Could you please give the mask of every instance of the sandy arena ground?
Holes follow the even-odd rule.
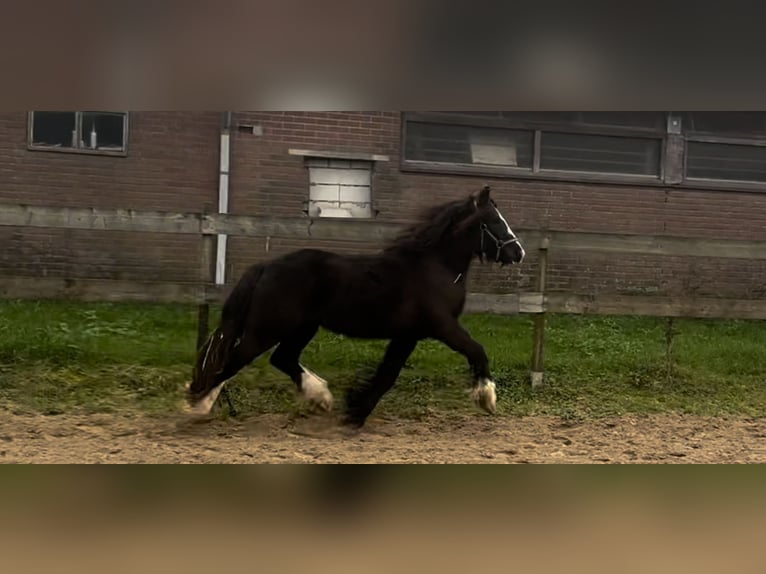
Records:
[[[0,417],[0,462],[7,463],[761,463],[766,462],[766,419],[722,419],[675,415],[640,417],[628,416],[574,424],[550,417],[508,418],[483,416],[434,416],[420,422],[371,418],[366,428],[357,433],[342,432],[332,418],[317,416],[293,419],[285,415],[253,416],[227,420],[210,419],[194,421],[175,415],[164,418],[135,415],[46,416],[14,414],[6,410]]]

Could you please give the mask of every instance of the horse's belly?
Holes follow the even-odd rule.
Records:
[[[328,319],[321,322],[323,327],[335,333],[354,338],[371,339],[388,339],[393,338],[396,334],[396,330],[390,325],[379,322],[365,322],[360,318],[352,320],[348,320]]]
[[[334,306],[325,313],[322,322],[323,327],[338,334],[356,338],[379,339],[389,339],[397,335],[401,329],[396,313],[384,312],[380,307],[372,306],[356,307]]]

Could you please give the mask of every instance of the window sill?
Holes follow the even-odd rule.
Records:
[[[320,158],[347,160],[373,161],[384,162],[390,161],[389,156],[385,155],[352,152],[332,151],[309,150],[297,149],[288,149],[289,155]]]
[[[50,152],[57,153],[72,154],[96,156],[127,157],[127,150],[97,150],[81,148],[44,146],[28,145],[27,147],[28,151]]]

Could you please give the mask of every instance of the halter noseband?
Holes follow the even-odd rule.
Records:
[[[487,256],[484,247],[484,238],[486,233],[495,243],[496,247],[496,261],[500,262],[500,253],[503,247],[510,244],[516,243],[520,245],[519,239],[515,236],[508,240],[503,241],[495,236],[488,227],[486,223],[482,222],[480,227],[481,231],[481,237],[480,252],[483,258]]]

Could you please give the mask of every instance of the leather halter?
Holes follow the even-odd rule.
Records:
[[[481,225],[481,239],[480,252],[483,257],[487,255],[484,248],[485,234],[495,242],[496,250],[496,261],[500,262],[500,253],[503,247],[510,244],[517,243],[520,245],[520,240],[515,236],[510,239],[503,241],[494,235],[486,224],[482,222]]]
[[[496,262],[500,262],[500,253],[503,247],[510,244],[516,243],[521,246],[520,239],[511,233],[512,237],[510,239],[503,241],[493,234],[486,223],[481,222],[481,235],[480,252],[482,259],[486,258],[486,253],[484,247],[485,234],[487,235],[495,242],[496,250]],[[475,199],[474,202],[474,206],[478,211],[478,205]]]

